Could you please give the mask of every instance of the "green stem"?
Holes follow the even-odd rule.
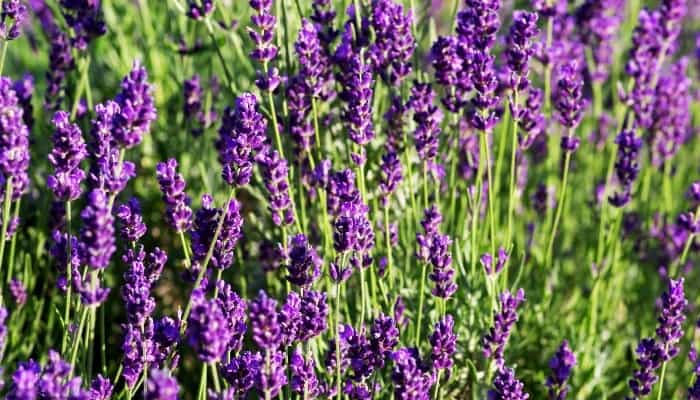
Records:
[[[419,305],[417,318],[416,322],[415,341],[415,345],[418,346],[420,345],[423,308],[425,287],[425,283],[427,272],[427,264],[423,263],[420,283],[419,296]]]
[[[9,258],[7,280],[8,284],[12,278],[13,270],[15,263],[16,246],[17,238],[17,231],[12,236],[11,240]],[[18,199],[15,203],[13,214],[13,219],[19,218],[19,215],[21,199]]]
[[[562,212],[564,206],[568,176],[572,152],[570,151],[566,151],[564,165],[563,176],[557,202],[557,207],[549,239],[545,260],[545,266],[550,267],[551,262],[553,247]]]
[[[545,65],[544,76],[544,111],[546,116],[551,115],[551,81],[552,67],[551,60]],[[553,37],[553,17],[548,17],[547,21],[547,25],[545,51],[549,51],[552,45]]]
[[[495,190],[493,182],[490,151],[488,147],[487,133],[484,130],[481,135],[482,139],[482,148],[485,153],[486,163],[485,167],[487,172],[488,188],[488,195],[487,199],[488,203],[488,208],[491,242],[491,253],[495,254],[496,241],[495,232],[495,213],[494,209],[495,195]]]
[[[11,206],[13,186],[13,179],[10,175],[7,180],[5,187],[5,194],[4,198],[3,207],[2,226],[0,234],[0,269],[2,268],[4,255],[5,247],[7,240],[7,233],[9,222]],[[1,291],[0,292],[0,299],[2,298]]]
[[[64,315],[64,330],[62,342],[62,348],[61,353],[64,354],[66,349],[68,334],[68,325],[70,322],[71,296],[72,292],[72,262],[71,264],[72,254],[71,228],[72,222],[71,201],[67,201],[66,204],[67,240],[67,263],[66,268],[67,288]]]
[[[512,143],[510,169],[509,196],[507,232],[507,245],[511,245],[513,223],[514,205],[515,204],[514,197],[516,174],[516,159],[518,144],[518,139],[517,135],[518,123],[517,119],[513,116],[512,121],[512,138],[511,136]],[[516,89],[513,94],[513,105],[517,107],[518,101],[518,92]]]
[[[188,268],[189,269],[191,265],[191,261],[188,248],[188,245],[183,231],[178,231],[184,255],[186,260],[186,268]]]
[[[6,57],[7,51],[9,45],[9,41],[5,40],[4,40],[2,45],[2,49],[0,55],[0,74],[1,76],[4,70],[4,65]]]

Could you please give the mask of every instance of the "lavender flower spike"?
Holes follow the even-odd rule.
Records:
[[[131,148],[139,144],[142,140],[144,135],[150,131],[151,124],[157,117],[151,85],[147,82],[148,78],[147,71],[141,65],[139,61],[135,61],[131,71],[123,80],[121,84],[121,91],[117,96],[115,100],[118,104],[120,108],[120,113],[116,115],[114,137],[121,147]]]
[[[494,387],[488,391],[487,400],[525,400],[529,399],[529,394],[524,391],[524,384],[518,380],[513,369],[507,367],[501,366],[498,371],[493,383]]]
[[[166,207],[166,218],[169,224],[178,232],[186,232],[191,228],[192,222],[192,210],[190,207],[191,200],[186,193],[186,183],[182,175],[177,172],[178,162],[174,159],[170,159],[165,162],[158,163],[156,167],[156,174]]]
[[[93,189],[88,196],[88,203],[81,213],[81,217],[84,225],[80,235],[81,241],[85,247],[86,257],[86,261],[89,266],[94,269],[103,269],[107,267],[110,261],[112,255],[116,249],[115,240],[114,222],[109,205],[109,200],[105,192],[99,189]]]
[[[166,370],[152,369],[154,370],[149,371],[145,398],[147,400],[178,400],[179,386],[176,379]]]
[[[563,126],[567,128],[567,135],[562,137],[561,148],[568,152],[573,152],[577,149],[580,140],[572,135],[572,131],[581,121],[586,104],[586,100],[583,97],[583,80],[578,72],[576,62],[570,62],[561,67],[559,73],[559,77],[554,95],[555,99],[554,105],[558,113],[558,120]]]
[[[29,131],[23,120],[23,111],[16,93],[12,88],[12,80],[0,76],[0,114],[4,116],[0,120],[0,173],[7,179],[12,178],[13,184],[13,199],[17,199],[24,191],[28,183],[27,171],[29,167],[30,158],[29,149]]]
[[[85,172],[80,168],[80,164],[87,155],[87,147],[79,127],[75,124],[71,124],[69,120],[69,114],[63,111],[59,111],[54,116],[52,123],[56,129],[52,137],[53,149],[47,157],[55,172],[47,178],[47,185],[53,192],[57,200],[66,201],[76,200],[81,194],[80,184],[85,178]]]
[[[564,340],[558,350],[550,360],[549,364],[551,371],[551,375],[547,378],[546,383],[548,390],[548,395],[550,400],[565,400],[569,389],[566,382],[570,378],[573,367],[576,365],[577,359],[569,346],[568,341]]]
[[[494,317],[494,325],[490,328],[489,333],[485,335],[483,339],[484,353],[485,357],[494,359],[500,368],[504,365],[503,353],[512,328],[514,324],[518,319],[517,309],[525,299],[525,295],[523,289],[519,289],[514,296],[509,292],[503,292],[500,297],[500,310]]]

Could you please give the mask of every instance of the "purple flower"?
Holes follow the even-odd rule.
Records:
[[[400,96],[392,96],[390,105],[383,118],[386,123],[386,135],[387,139],[386,146],[388,151],[401,152],[405,144],[404,141],[404,131],[406,128],[406,121],[408,108],[407,104],[402,103],[402,100]]]
[[[137,242],[145,235],[147,228],[144,222],[141,213],[141,207],[137,198],[133,197],[125,204],[120,205],[117,209],[115,214],[120,224],[120,234],[123,239],[129,242]]]
[[[687,76],[688,61],[686,57],[671,66],[669,72],[659,78],[651,107],[652,107],[650,128],[651,132],[648,139],[652,152],[652,164],[657,167],[670,160],[678,151],[682,145],[690,139],[691,135],[690,123],[691,119],[689,110],[692,99],[691,81]]]
[[[454,36],[441,36],[432,44],[430,55],[432,65],[435,71],[435,78],[437,82],[445,87],[445,92],[442,99],[442,102],[448,110],[454,113],[459,111],[466,103],[466,94],[471,90],[472,86],[471,80],[469,76],[470,62],[470,58],[463,57],[470,52],[466,44]]]
[[[291,371],[291,380],[290,384],[292,392],[302,395],[306,399],[314,399],[320,395],[322,388],[316,375],[315,368],[315,363],[313,358],[306,359],[299,350],[295,350],[292,354],[289,362]]]
[[[528,149],[533,144],[540,134],[544,132],[546,127],[546,121],[541,112],[543,93],[539,88],[530,87],[528,90],[528,97],[524,106],[515,104],[511,104],[511,112],[514,118],[518,123],[518,127],[525,134],[519,138],[519,142],[522,149]]]
[[[0,11],[0,40],[5,41],[9,41],[19,38],[21,31],[21,27],[27,15],[27,7],[19,0],[2,0],[2,8]]]
[[[500,296],[500,311],[494,315],[494,325],[489,329],[489,333],[484,336],[483,341],[483,351],[486,358],[493,358],[499,368],[504,365],[503,353],[513,326],[518,319],[517,309],[525,299],[525,295],[523,289],[519,289],[514,296],[508,291],[503,292]]]
[[[305,290],[301,298],[300,309],[300,315],[299,330],[297,335],[299,341],[305,342],[314,337],[319,335],[327,329],[328,309],[326,293],[309,290]]]
[[[101,20],[100,2],[77,0],[60,0],[61,10],[68,26],[72,28],[74,35],[72,41],[72,45],[79,50],[83,51],[87,49],[90,41],[106,33],[106,24]]]
[[[268,351],[274,351],[280,346],[282,339],[282,332],[278,318],[277,305],[277,301],[268,297],[266,293],[261,290],[258,295],[249,305],[249,313],[252,330],[253,340],[259,347]]]
[[[296,53],[299,58],[300,69],[299,74],[300,81],[303,82],[303,90],[307,96],[319,98],[327,97],[328,86],[332,79],[330,65],[330,61],[326,52],[321,45],[319,27],[304,18],[294,46]]]
[[[263,359],[260,353],[253,353],[246,351],[239,355],[231,358],[231,361],[221,367],[221,371],[224,378],[239,397],[244,396],[247,392],[251,390],[262,367]]]
[[[15,81],[13,85],[13,90],[14,90],[18,100],[18,104],[23,108],[23,120],[29,131],[31,131],[34,124],[32,98],[35,90],[34,81],[34,77],[29,73],[25,73],[21,79]]]
[[[497,260],[494,266],[492,254],[488,253],[483,254],[480,261],[485,270],[488,275],[494,275],[499,273],[503,268],[508,260],[509,257],[507,253],[504,248],[500,247],[498,250]]]
[[[438,149],[441,131],[440,127],[443,117],[441,110],[434,103],[435,93],[432,89],[429,84],[420,83],[416,83],[411,90],[411,96],[408,102],[409,107],[414,110],[413,119],[417,125],[414,134],[415,147],[422,162],[430,162],[436,157]]]
[[[452,296],[457,289],[457,285],[454,282],[455,271],[452,265],[452,260],[450,248],[452,241],[447,235],[437,234],[433,236],[430,248],[430,262],[433,266],[433,270],[429,275],[429,279],[434,282],[435,287],[433,288],[432,293],[434,296],[446,299]]]
[[[578,71],[576,61],[565,64],[561,67],[558,74],[559,78],[557,82],[554,94],[554,105],[558,113],[558,119],[561,124],[567,128],[568,135],[572,134],[571,130],[577,126],[580,122],[586,105],[586,101],[583,97],[583,80]]]
[[[571,375],[572,370],[577,362],[575,355],[569,346],[568,341],[564,340],[557,351],[548,363],[551,370],[551,375],[547,378],[546,383],[549,399],[554,400],[563,400],[567,397],[568,389],[567,382]]]
[[[350,61],[348,78],[345,87],[348,100],[343,116],[348,128],[348,134],[351,141],[360,146],[366,146],[375,136],[372,118],[373,84],[371,66],[359,55],[354,55]]]
[[[403,178],[402,166],[398,155],[394,150],[388,149],[382,156],[382,163],[380,167],[382,173],[379,185],[382,195],[382,201],[385,205],[392,193],[396,190]]]
[[[13,200],[18,199],[24,192],[28,185],[28,177],[27,172],[30,160],[29,147],[29,131],[23,120],[23,111],[16,93],[12,88],[12,80],[0,76],[0,113],[3,117],[0,121],[0,172],[5,179],[12,179],[13,185]]]
[[[112,399],[113,385],[109,379],[104,377],[99,373],[96,378],[92,380],[91,386],[89,390],[89,400],[107,400]]]
[[[17,369],[12,375],[12,384],[6,398],[9,400],[21,400],[36,399],[38,394],[38,385],[40,377],[41,369],[38,363],[31,359],[28,361],[19,363]]]
[[[416,237],[418,248],[416,252],[416,257],[420,260],[424,262],[430,261],[432,243],[435,236],[439,234],[439,227],[442,221],[442,216],[437,207],[434,205],[424,210],[424,217],[421,223],[423,230],[423,234],[417,234]]]
[[[113,134],[116,130],[116,122],[120,113],[120,106],[115,102],[109,101],[104,104],[98,104],[95,108],[96,117],[92,122],[91,135],[92,139],[90,151],[92,158],[92,162],[89,179],[92,186],[101,188],[109,193],[114,195],[124,190],[129,180],[135,176],[135,165],[128,161],[120,161],[120,150]]]
[[[199,75],[195,74],[190,79],[186,79],[183,84],[183,93],[184,97],[183,112],[184,116],[187,121],[196,121],[201,116],[202,110],[202,89]],[[204,0],[209,1],[211,5],[211,0]]]
[[[178,400],[179,386],[177,380],[166,370],[153,369],[149,371],[148,378],[146,385],[146,393],[145,400]]]
[[[405,12],[402,5],[392,0],[373,0],[371,10],[371,24],[375,35],[374,42],[369,46],[368,55],[376,71],[391,85],[398,86],[402,81],[412,71],[411,62],[416,44],[412,33],[413,15],[410,10]]]
[[[25,304],[27,300],[27,291],[22,281],[14,277],[9,283],[9,289],[11,294],[14,299],[15,303],[20,306]]]
[[[529,394],[524,391],[524,384],[518,380],[513,369],[504,366],[500,366],[493,382],[493,388],[488,391],[487,400],[525,400],[529,399]]]
[[[411,348],[403,348],[392,353],[393,367],[391,377],[394,384],[394,393],[397,399],[404,400],[428,400],[430,397],[430,391],[435,379],[433,375],[420,359],[417,349]]]
[[[46,110],[53,111],[59,108],[64,96],[64,84],[66,76],[75,66],[75,65],[68,36],[55,27],[46,33],[50,36],[49,65],[46,73],[47,87],[45,94],[44,106]],[[51,18],[52,23],[54,18]]]
[[[75,124],[71,124],[69,120],[69,114],[63,111],[59,111],[54,116],[52,122],[55,128],[52,138],[53,148],[48,157],[50,163],[55,172],[47,178],[47,185],[53,192],[56,199],[64,201],[74,201],[81,195],[81,183],[85,177],[85,172],[80,168],[80,164],[87,155],[87,148],[79,127]]]
[[[509,76],[508,84],[511,89],[518,91],[524,90],[529,86],[528,73],[528,68],[529,60],[534,52],[532,44],[532,39],[538,35],[537,23],[538,17],[536,13],[520,11],[515,11],[513,18],[513,23],[510,29],[506,40],[507,46],[505,54]]]
[[[220,361],[227,350],[233,334],[226,314],[222,308],[220,303],[214,299],[207,299],[204,292],[201,288],[193,291],[193,304],[187,327],[188,344],[193,347],[202,361],[207,362],[211,362]]]
[[[263,166],[262,173],[264,183],[269,195],[269,209],[272,215],[273,222],[278,226],[283,225],[291,225],[294,221],[294,213],[289,191],[288,172],[288,161],[281,157],[277,151],[271,150],[264,155],[261,164]]]
[[[153,358],[154,347],[153,338],[153,324],[150,317],[143,326],[139,326],[132,324],[122,324],[123,337],[121,347],[123,354],[122,362],[123,370],[123,375],[126,385],[131,388],[135,386],[141,376],[146,363],[154,361]]]
[[[636,137],[633,130],[623,130],[618,136],[615,141],[618,146],[617,155],[617,159],[615,163],[615,171],[619,185],[621,186],[621,191],[615,193],[609,197],[610,203],[616,207],[622,207],[628,203],[631,197],[632,184],[637,177],[639,172],[638,158],[642,143],[641,138]]]
[[[223,166],[222,175],[223,179],[231,186],[242,186],[248,184],[251,178],[256,154],[261,151],[266,140],[265,133],[267,126],[267,122],[258,110],[257,100],[252,93],[244,93],[237,98],[235,109],[227,108],[224,113],[221,127],[219,131],[219,139],[216,144],[219,155],[219,160]]]
[[[636,350],[638,369],[634,371],[633,378],[628,383],[633,393],[636,397],[644,397],[650,394],[654,385],[658,379],[656,371],[662,364],[664,360],[663,350],[656,342],[653,338],[647,338],[641,340]]]
[[[262,64],[266,68],[267,76],[262,76],[262,72],[258,72],[259,78],[256,84],[261,90],[274,91],[280,82],[277,70],[273,68],[267,71],[267,66],[277,55],[278,50],[274,43],[276,24],[276,18],[271,11],[273,0],[250,0],[249,3],[254,12],[251,18],[252,27],[248,27],[248,32],[251,39],[256,46],[250,53],[250,57]]]
[[[308,241],[305,235],[299,234],[293,237],[290,241],[288,257],[289,262],[286,267],[289,273],[287,280],[296,285],[303,287],[309,287],[317,280],[321,273],[320,269],[322,264],[322,260],[318,255],[315,249]]]
[[[454,332],[454,321],[451,315],[446,315],[444,318],[436,323],[434,330],[429,339],[432,347],[432,364],[434,369],[445,369],[449,375],[453,363],[452,358],[456,351],[456,343],[457,337]]]
[[[369,347],[371,351],[371,363],[373,368],[380,369],[384,366],[386,361],[390,358],[391,354],[399,342],[399,329],[394,318],[380,314],[373,322],[369,334]]]
[[[220,209],[213,206],[213,199],[208,195],[203,195],[202,200],[202,208],[196,212],[193,227],[191,231],[193,261],[202,262],[206,259],[207,254],[219,223],[220,218],[224,218],[223,225],[214,247],[210,262],[213,267],[219,269],[228,269],[233,263],[233,253],[236,245],[242,236],[242,229],[243,221],[240,214],[240,204],[233,198],[229,203],[225,214]]]
[[[217,282],[218,289],[217,300],[225,316],[232,335],[231,339],[227,347],[227,351],[239,352],[243,345],[243,341],[247,328],[246,324],[247,318],[247,302],[238,295],[227,282],[221,280]]]
[[[151,124],[157,117],[151,86],[148,82],[148,78],[147,71],[141,65],[139,61],[135,61],[130,72],[123,80],[121,84],[121,92],[116,96],[115,101],[120,106],[120,111],[115,117],[115,123],[114,138],[122,147],[131,148],[139,144],[142,140],[144,135],[150,131]]]
[[[116,249],[115,242],[114,227],[114,223],[109,204],[109,200],[105,192],[99,189],[93,189],[88,195],[88,199],[86,207],[82,210],[81,215],[83,222],[83,228],[81,231],[80,239],[85,247],[86,262],[92,269],[105,269],[109,264],[112,255]]]
[[[121,295],[125,305],[128,322],[139,327],[150,317],[155,309],[155,300],[150,293],[152,283],[146,274],[146,270],[145,259],[146,255],[142,246],[137,249],[129,249],[122,259],[128,268],[124,275],[124,283],[121,289]]]
[[[178,162],[174,159],[169,159],[165,162],[158,163],[156,167],[156,174],[166,207],[166,219],[171,226],[178,232],[186,232],[191,228],[192,222],[192,210],[190,207],[191,200],[186,193],[186,183],[182,175],[177,172]]]
[[[622,18],[624,2],[619,0],[586,0],[575,10],[575,17],[582,42],[591,48],[593,70],[587,71],[594,82],[602,83],[607,79],[612,62],[614,50],[613,46]]]
[[[255,385],[258,390],[265,393],[265,397],[274,398],[278,395],[282,387],[287,384],[287,377],[283,363],[284,357],[282,351],[274,351],[267,349],[263,365],[257,377],[256,383]]]
[[[290,134],[293,140],[295,154],[299,157],[304,157],[312,149],[315,142],[315,131],[309,119],[311,111],[311,99],[308,92],[310,90],[306,82],[304,82],[301,76],[295,76],[290,79],[286,87],[287,101],[289,112],[289,116]]]
[[[208,15],[212,13],[214,6],[213,0],[189,0],[188,3],[189,8],[187,12],[187,16],[195,20],[202,20]]]

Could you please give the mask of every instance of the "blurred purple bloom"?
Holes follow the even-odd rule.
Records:
[[[577,362],[575,355],[569,346],[568,341],[564,340],[554,355],[549,362],[549,366],[551,370],[551,375],[547,378],[546,383],[549,399],[554,400],[565,400],[569,389],[567,382],[571,375],[572,370]]]
[[[483,351],[486,358],[493,358],[497,366],[503,367],[504,363],[503,355],[505,347],[511,332],[513,326],[518,319],[517,309],[525,299],[525,295],[523,289],[518,289],[515,295],[507,291],[503,292],[500,296],[500,311],[494,315],[494,324],[483,338]]]
[[[186,192],[186,183],[182,175],[177,172],[178,162],[174,159],[169,159],[165,162],[158,163],[156,167],[156,174],[166,207],[166,218],[169,224],[178,232],[188,232],[192,225],[192,210],[190,207],[191,200]]]

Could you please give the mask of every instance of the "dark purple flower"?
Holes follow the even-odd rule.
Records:
[[[459,111],[466,103],[466,94],[471,90],[472,86],[471,80],[469,76],[470,60],[463,57],[470,52],[465,43],[461,41],[455,36],[441,36],[432,44],[430,55],[432,65],[435,71],[435,76],[436,80],[439,84],[444,86],[444,94],[442,98],[442,102],[448,110],[454,113]]]
[[[399,342],[399,330],[394,318],[380,314],[373,322],[369,334],[369,346],[371,350],[371,363],[373,368],[377,369],[381,369],[389,358]]]
[[[692,83],[687,74],[688,59],[684,58],[671,66],[669,72],[658,79],[653,100],[650,104],[652,108],[650,129],[651,133],[648,138],[652,153],[652,164],[657,167],[670,160],[677,153],[681,146],[691,138],[691,130],[690,126],[691,118],[689,111],[693,96],[691,87]]]
[[[32,99],[35,90],[34,77],[29,73],[25,73],[23,77],[15,81],[13,85],[13,90],[14,90],[18,100],[18,104],[23,108],[23,120],[30,132],[32,130],[34,123]]]
[[[424,210],[424,217],[421,223],[424,233],[416,235],[416,240],[418,247],[416,254],[418,259],[424,262],[430,261],[432,242],[434,237],[439,234],[439,227],[442,221],[442,216],[437,206],[434,205]]]
[[[382,195],[382,201],[385,205],[390,196],[397,188],[403,178],[402,171],[402,165],[398,155],[394,150],[387,149],[387,152],[382,155],[382,163],[380,167],[382,173],[379,185]]]
[[[282,352],[268,349],[263,361],[263,365],[257,377],[256,383],[256,387],[260,392],[265,393],[265,397],[274,398],[278,395],[282,387],[287,384],[287,376],[285,372],[285,367],[283,363],[284,357]]]
[[[96,1],[74,0],[61,0],[60,3],[62,12],[67,24],[72,28],[74,35],[72,41],[72,45],[79,50],[83,51],[87,49],[90,41],[106,33],[106,26],[101,17],[101,13],[100,2]]]
[[[232,339],[233,333],[226,314],[223,309],[220,302],[215,299],[207,299],[204,291],[200,288],[193,292],[192,309],[187,326],[187,333],[189,345],[194,348],[200,359],[205,362],[211,362],[220,361],[227,350]]]
[[[436,234],[432,237],[430,248],[430,259],[433,269],[429,275],[429,279],[433,282],[435,286],[432,291],[432,295],[445,299],[451,297],[458,288],[454,281],[455,270],[452,266],[452,258],[450,248],[452,241],[447,235]]]
[[[291,380],[290,384],[292,392],[299,394],[306,399],[314,399],[320,395],[322,388],[315,371],[315,363],[313,358],[305,358],[299,350],[297,350],[292,353],[291,358],[289,363],[291,371]]]
[[[371,12],[370,19],[375,37],[368,50],[368,55],[376,71],[391,85],[396,86],[400,85],[402,81],[412,70],[411,63],[416,43],[412,33],[413,15],[411,10],[404,12],[404,8],[401,3],[390,0],[374,0],[371,5]]]
[[[218,293],[217,299],[228,323],[229,328],[232,334],[231,339],[227,347],[227,351],[239,352],[243,345],[243,341],[247,328],[246,324],[247,318],[247,302],[238,295],[227,282],[221,280],[217,282]]]
[[[269,195],[268,206],[271,213],[274,224],[278,226],[283,225],[290,225],[294,223],[294,212],[290,196],[288,176],[288,164],[286,159],[280,157],[278,151],[270,150],[263,156],[261,161],[263,180]]]
[[[518,319],[517,309],[525,299],[525,295],[523,289],[518,289],[515,295],[507,291],[503,292],[500,296],[500,311],[494,315],[494,324],[483,338],[483,351],[486,358],[491,358],[495,360],[496,364],[501,368],[504,364],[503,353],[513,326]]]
[[[80,164],[87,155],[87,147],[79,127],[75,124],[71,124],[69,120],[69,114],[63,111],[58,111],[52,121],[55,130],[52,138],[53,148],[47,157],[55,173],[47,177],[47,185],[53,192],[57,200],[68,201],[76,200],[81,194],[81,183],[85,177],[85,172],[80,168]]]
[[[277,18],[272,13],[272,0],[250,0],[249,3],[254,12],[251,18],[252,27],[248,27],[248,32],[251,39],[256,46],[249,54],[252,59],[257,61],[262,64],[265,70],[264,72],[258,71],[258,79],[255,84],[262,90],[273,92],[280,83],[278,72],[275,68],[268,69],[268,64],[276,58],[278,50],[274,43]]]
[[[660,299],[661,303],[661,312],[658,318],[658,325],[656,332],[659,344],[664,350],[664,361],[668,361],[676,356],[679,350],[678,343],[683,336],[683,332],[682,325],[686,318],[684,314],[688,305],[684,291],[684,278],[677,280],[670,280],[668,290],[662,294]]]
[[[297,336],[299,341],[305,342],[312,338],[321,334],[327,329],[328,309],[326,293],[309,290],[305,290],[301,298],[300,309],[300,313],[299,330]]]
[[[22,25],[27,15],[27,8],[21,0],[2,0],[2,8],[0,11],[0,40],[5,41],[10,41],[16,39],[20,36]]]
[[[565,400],[569,389],[567,382],[571,375],[572,370],[577,362],[575,355],[569,346],[568,341],[564,340],[557,351],[548,363],[551,370],[551,374],[546,381],[546,385],[548,388],[548,395],[550,400]]]
[[[262,149],[266,139],[265,134],[267,127],[267,121],[258,110],[257,100],[252,93],[244,93],[237,98],[235,108],[227,108],[224,113],[221,127],[219,131],[219,139],[216,144],[219,155],[219,160],[223,166],[222,175],[223,179],[231,186],[242,186],[248,184],[251,178],[255,157]]]
[[[282,332],[278,318],[277,305],[277,301],[268,297],[266,293],[261,290],[258,295],[249,305],[249,311],[253,340],[259,347],[268,351],[274,351],[280,346],[282,339]]]
[[[129,242],[137,242],[145,235],[147,228],[144,222],[141,213],[141,207],[137,198],[133,197],[128,202],[117,207],[115,214],[120,224],[120,234],[123,239]]]
[[[9,400],[29,400],[36,399],[38,394],[38,385],[41,373],[41,369],[38,363],[31,359],[28,361],[19,363],[15,372],[13,373],[11,378],[12,382],[6,398]]]
[[[18,199],[27,188],[29,178],[27,174],[30,160],[29,147],[29,131],[23,120],[23,110],[16,93],[12,88],[12,80],[0,76],[0,113],[3,117],[0,121],[0,172],[4,178],[3,180],[12,179],[13,185],[13,200]]]
[[[115,101],[119,105],[120,111],[115,117],[115,123],[114,138],[121,147],[131,148],[141,143],[143,136],[149,132],[152,123],[157,117],[151,85],[148,82],[148,77],[147,72],[139,61],[135,61],[130,72],[123,80],[121,84],[121,92],[116,96]]]
[[[129,249],[122,259],[127,266],[127,270],[124,274],[124,283],[121,288],[121,295],[125,305],[128,322],[140,327],[152,314],[156,305],[155,300],[150,293],[152,283],[146,274],[146,268],[145,261],[146,255],[142,247],[135,249]]]
[[[58,109],[63,100],[65,87],[64,86],[66,76],[75,66],[75,65],[68,36],[60,30],[55,28],[46,32],[50,38],[49,62],[49,66],[46,73],[47,88],[45,94],[44,106],[46,110],[53,111]],[[51,20],[53,24],[53,16]]]
[[[470,102],[470,106],[467,114],[470,125],[475,129],[481,131],[490,131],[499,119],[499,113],[496,109],[500,101],[496,93],[498,82],[494,66],[494,57],[487,53],[478,51],[474,53],[472,69],[472,83],[475,90],[476,91]]]
[[[400,96],[392,96],[390,105],[383,118],[387,125],[385,129],[387,139],[386,146],[388,151],[390,150],[398,153],[402,151],[405,144],[404,131],[406,128],[406,121],[408,109],[408,105],[403,103]]]
[[[83,221],[83,227],[81,231],[80,239],[85,247],[86,262],[92,269],[105,269],[109,264],[112,255],[116,249],[115,243],[114,224],[113,217],[109,205],[109,200],[105,192],[99,189],[93,189],[88,195],[88,199],[86,207],[82,210],[81,217]]]
[[[417,349],[411,348],[402,348],[392,354],[393,367],[391,377],[394,384],[394,393],[397,399],[404,400],[428,400],[430,397],[430,391],[435,379],[433,375],[421,360]]]
[[[202,20],[208,15],[212,13],[214,6],[214,0],[188,0],[188,7],[187,16],[195,20]]]
[[[253,353],[246,351],[237,356],[233,356],[229,362],[221,367],[222,374],[233,390],[239,398],[244,397],[252,388],[262,367],[263,357],[258,353]]]
[[[524,391],[524,384],[518,380],[513,369],[504,366],[500,366],[493,382],[493,388],[488,391],[487,398],[489,400],[525,400],[529,399],[529,394]]]
[[[560,123],[568,129],[568,135],[572,134],[571,130],[579,124],[586,106],[586,101],[583,97],[583,80],[578,71],[578,67],[575,61],[566,64],[561,67],[558,74],[559,78],[557,82],[554,94],[555,99],[554,105],[558,113],[558,119]]]
[[[287,280],[296,285],[303,287],[308,287],[312,285],[315,280],[317,280],[321,273],[320,269],[322,264],[322,260],[318,255],[314,248],[303,234],[297,234],[290,241],[288,256],[289,263],[286,266],[289,274]]]
[[[432,360],[433,368],[440,369],[445,369],[449,375],[453,362],[452,358],[456,351],[456,343],[457,337],[454,331],[454,321],[451,315],[447,315],[435,324],[435,328],[429,339],[432,347]]]
[[[286,89],[287,100],[289,115],[290,134],[294,144],[294,150],[297,157],[305,157],[309,151],[313,148],[315,141],[315,131],[310,119],[312,111],[312,106],[309,92],[310,90],[306,82],[303,81],[301,76],[296,76],[289,80]]]
[[[14,277],[9,283],[9,289],[11,294],[14,299],[15,303],[20,306],[25,304],[27,300],[27,291],[25,286],[22,281]]]
[[[104,377],[99,373],[96,378],[94,378],[91,384],[89,391],[89,400],[107,400],[112,399],[113,385],[109,379]]]
[[[179,386],[177,380],[166,370],[153,369],[149,371],[148,378],[146,385],[146,391],[145,400],[178,400]]]
[[[590,47],[593,67],[588,73],[594,82],[603,83],[607,78],[613,61],[614,43],[619,28],[622,21],[624,2],[619,0],[586,0],[575,11],[575,17],[582,42]]]
[[[432,89],[429,84],[420,83],[416,83],[411,90],[411,97],[409,98],[408,105],[414,112],[413,119],[417,125],[414,134],[415,147],[422,162],[430,162],[436,157],[439,145],[439,140],[441,133],[440,125],[444,116],[441,111],[434,103],[435,93]]]
[[[303,89],[306,95],[310,97],[320,98],[327,97],[328,86],[332,81],[330,61],[326,52],[322,47],[319,27],[304,18],[294,46],[300,65],[299,77],[303,85]]]
[[[360,55],[354,55],[350,61],[349,72],[345,88],[348,100],[343,116],[348,128],[348,134],[351,141],[360,146],[366,146],[375,136],[372,118],[373,86],[371,67]]]
[[[639,398],[644,397],[650,394],[654,385],[658,379],[656,371],[662,364],[664,360],[663,350],[656,342],[653,338],[647,338],[641,340],[636,350],[638,369],[634,371],[633,378],[628,383],[634,395]]]
[[[532,44],[532,39],[538,35],[537,22],[539,16],[535,13],[520,11],[515,11],[513,18],[513,23],[511,26],[506,40],[507,44],[505,54],[509,76],[508,79],[508,85],[513,90],[520,91],[524,90],[529,86],[528,71],[529,60],[534,52]]]
[[[240,212],[240,204],[234,198],[229,202],[225,216],[222,210],[213,206],[213,199],[208,195],[203,195],[202,200],[202,208],[196,212],[193,227],[191,231],[193,261],[202,262],[206,259],[207,254],[219,223],[220,218],[224,218],[223,225],[214,247],[210,262],[211,266],[218,269],[227,269],[233,264],[233,253],[236,245],[242,236],[242,228],[243,222]]]
[[[151,318],[145,320],[145,324],[141,326],[130,324],[122,324],[123,335],[121,347],[123,354],[122,363],[123,371],[123,375],[126,385],[131,388],[135,386],[142,374],[146,364],[154,361],[153,357],[154,349],[153,336],[154,332]]]
[[[301,298],[295,291],[290,291],[287,295],[285,303],[281,307],[278,318],[282,336],[282,346],[287,347],[293,345],[298,339],[298,335],[300,334],[301,318]]]
[[[186,183],[182,175],[177,172],[178,165],[176,159],[170,159],[165,162],[158,163],[156,167],[156,174],[166,207],[166,218],[169,224],[178,232],[185,232],[189,230],[192,224],[192,210],[190,207],[191,200],[186,193]]]
[[[89,176],[89,180],[92,186],[101,188],[107,192],[114,195],[124,190],[128,181],[136,175],[135,166],[132,162],[120,160],[120,150],[113,134],[116,130],[116,122],[120,113],[120,106],[115,102],[109,101],[104,104],[95,105],[95,112],[96,116],[92,123],[91,135],[92,139],[90,151],[92,158],[92,163]]]
[[[638,156],[642,146],[642,142],[641,138],[636,137],[633,130],[623,130],[617,137],[615,142],[618,146],[617,155],[617,159],[615,163],[615,171],[618,183],[622,187],[620,191],[615,193],[609,197],[610,203],[616,207],[622,207],[628,203],[631,197],[632,184],[637,177],[639,172]]]

